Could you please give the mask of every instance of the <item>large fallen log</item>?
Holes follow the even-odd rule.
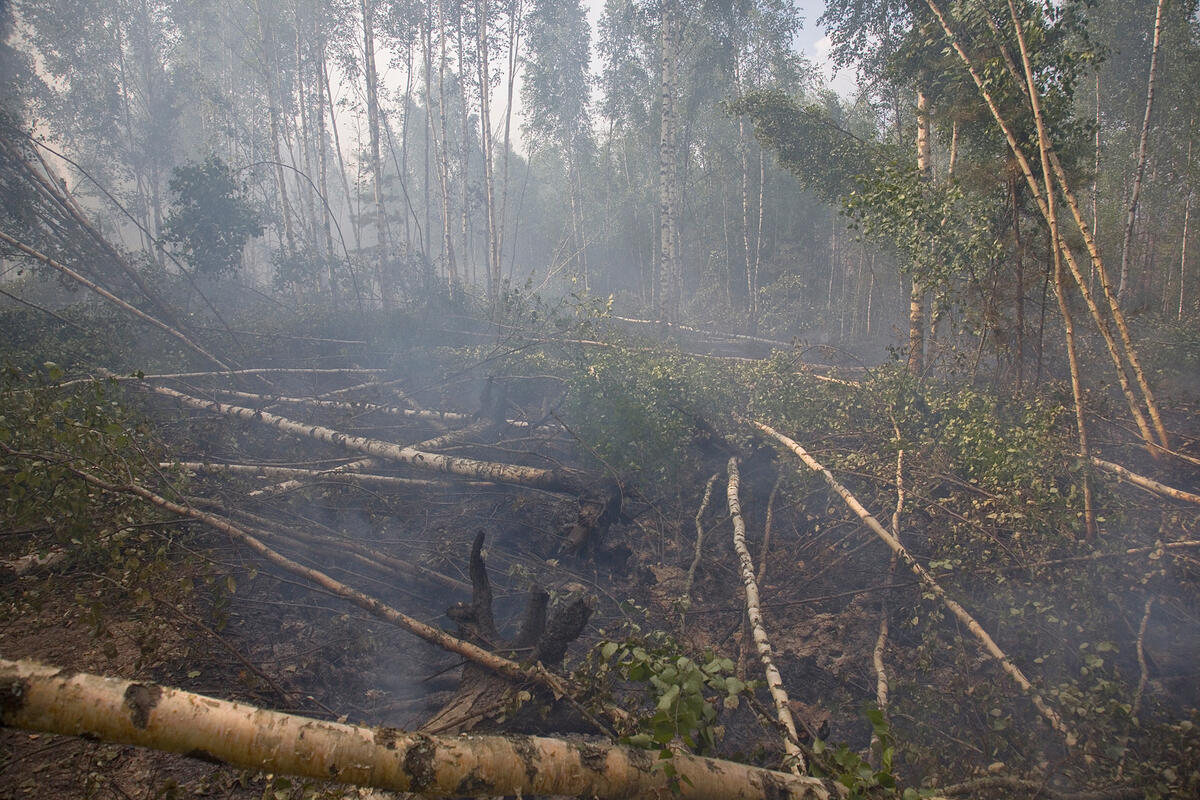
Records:
[[[173,373],[122,375],[111,372],[105,369],[96,369],[102,378],[119,382],[161,380],[175,380],[210,377],[256,376],[276,374],[340,374],[381,373],[385,370],[375,369],[345,368],[249,368],[218,371],[201,371]],[[92,382],[98,378],[90,377],[77,378],[56,385],[59,389]]]
[[[613,745],[523,736],[438,737],[386,728],[373,728],[316,720],[190,693],[178,689],[75,672],[28,661],[0,660],[0,721],[9,726],[153,748],[252,769],[391,790],[439,796],[564,795],[601,798],[678,797],[688,800],[828,800],[830,793],[820,780],[679,753],[670,760],[677,776],[673,779],[652,752]]]
[[[418,468],[480,480],[533,487],[553,491],[577,494],[583,490],[583,483],[577,475],[563,470],[553,470],[463,458],[422,451],[415,448],[347,434],[326,427],[298,422],[263,411],[204,400],[164,387],[150,386],[151,391],[174,399],[183,405],[265,424],[288,433],[318,440],[370,455],[406,464]]]
[[[474,416],[457,412],[407,408],[364,402],[342,401],[300,397],[279,396],[225,389],[209,389],[216,394],[264,403],[268,405],[295,405],[353,412],[374,412],[394,416],[444,422],[453,422],[466,423],[475,420]],[[505,419],[504,423],[512,427],[523,428],[530,427],[531,423],[525,420]]]
[[[773,438],[798,457],[810,469],[821,474],[825,481],[846,503],[856,514],[893,552],[942,603],[976,638],[987,652],[1030,699],[1039,712],[1053,728],[1062,734],[1070,747],[1076,743],[1077,737],[1066,725],[1059,714],[1049,706],[1020,669],[999,647],[987,632],[964,607],[948,595],[942,587],[924,567],[918,563],[894,535],[886,530],[867,510],[850,491],[834,478],[831,472],[818,462],[798,443],[761,422],[747,421],[754,427]]]

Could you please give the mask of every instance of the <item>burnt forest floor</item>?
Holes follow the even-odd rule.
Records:
[[[298,322],[242,357],[242,367],[341,372],[223,375],[60,384],[94,373],[87,364],[25,365],[7,376],[4,442],[41,460],[8,459],[3,472],[9,494],[0,541],[0,655],[185,689],[316,717],[417,729],[459,694],[462,660],[265,561],[214,528],[82,484],[55,458],[140,484],[263,535],[273,548],[421,621],[456,632],[446,609],[471,600],[470,545],[481,530],[500,634],[511,640],[534,587],[548,591],[552,608],[583,596],[594,612],[562,665],[599,707],[612,700],[649,718],[656,699],[629,670],[600,668],[599,644],[611,641],[661,660],[728,658],[736,678],[757,681],[739,701],[711,695],[718,717],[705,727],[717,755],[777,767],[783,754],[748,631],[726,494],[725,460],[742,458],[742,497],[766,623],[795,715],[807,733],[866,754],[877,678],[872,659],[883,614],[892,623],[884,652],[892,682],[891,731],[897,742],[897,774],[906,785],[943,785],[988,776],[1017,774],[1059,791],[1130,784],[1156,796],[1184,796],[1200,783],[1200,741],[1194,731],[1200,627],[1196,551],[1155,549],[1159,543],[1200,539],[1196,510],[1107,480],[1100,484],[1104,539],[1082,541],[1070,433],[1060,386],[1043,399],[1005,405],[970,387],[912,385],[893,371],[814,370],[787,352],[762,361],[697,357],[575,320],[517,332],[447,318],[440,333],[403,320],[385,335]],[[347,789],[248,773],[139,749],[0,729],[0,797],[343,797]],[[731,420],[732,410],[755,415],[805,441],[886,525],[895,509],[897,453],[908,497],[900,521],[906,545],[1009,651],[1079,732],[1065,747],[954,619],[906,571],[892,572],[888,551],[820,480]],[[439,438],[435,453],[576,475],[575,492],[456,477],[397,462],[362,469],[392,482],[363,483],[331,471],[365,456],[153,392],[155,387],[385,442],[412,444]],[[1097,391],[1092,409],[1103,455],[1194,493],[1200,484],[1195,467],[1156,463],[1132,444],[1109,400]],[[1200,456],[1200,419],[1194,399],[1182,390],[1168,404],[1169,423],[1185,455]],[[185,461],[325,471],[281,488],[284,478],[181,466]],[[181,372],[174,359],[131,352],[111,365],[118,374]],[[498,708],[466,727],[503,731],[514,708]],[[14,567],[34,553],[50,558],[46,566]],[[705,536],[689,589],[698,525]]]

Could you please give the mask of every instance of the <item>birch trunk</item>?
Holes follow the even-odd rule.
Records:
[[[1134,473],[1123,467],[1114,463],[1092,456],[1089,462],[1110,472],[1135,485],[1162,496],[1194,504],[1200,505],[1200,495],[1188,492],[1168,486],[1145,476]]]
[[[1024,66],[1027,92],[1035,118],[1043,178],[1053,257],[1055,292],[1063,320],[1080,450],[1085,461],[1082,484],[1086,535],[1089,541],[1097,536],[1097,526],[1092,497],[1088,442],[1083,404],[1082,390],[1072,315],[1070,311],[1063,274],[1061,253],[1064,248],[1058,228],[1054,182],[1051,177],[1049,155],[1049,137],[1041,110],[1039,95],[1035,81],[1021,23],[1012,0],[1008,1]]]
[[[1130,259],[1130,255],[1136,217],[1146,165],[1148,139],[1154,99],[1159,51],[1161,40],[1162,18],[1166,0],[1158,0],[1156,8],[1143,123],[1141,129],[1134,177],[1127,214],[1123,243],[1117,297],[1119,301],[1123,301],[1128,297]]]
[[[497,258],[494,267],[496,271],[493,279],[498,287],[502,277],[502,259],[506,220],[509,184],[509,160],[511,149],[511,124],[515,85],[515,77],[519,62],[519,47],[521,30],[522,0],[512,0],[509,4],[509,25],[507,91],[507,102],[505,106],[502,167],[502,186],[498,219],[496,226],[496,242]]]
[[[795,441],[760,422],[750,421],[751,425],[775,439],[799,458],[810,469],[821,474],[825,481],[846,503],[872,532],[876,534],[917,577],[978,640],[987,652],[1022,691],[1027,694],[1041,715],[1066,738],[1068,746],[1074,746],[1078,738],[1065,724],[1057,712],[1050,708],[1023,673],[998,646],[988,633],[957,601],[953,600],[929,573],[907,550],[894,535],[888,532],[845,487],[836,480],[831,473]]]
[[[473,794],[496,796],[562,795],[611,799],[678,795],[685,800],[826,800],[831,796],[819,780],[780,773],[730,762],[677,753],[671,760],[679,779],[672,781],[651,752],[607,744],[573,743],[551,738],[519,736],[435,736],[310,719],[160,686],[92,675],[26,661],[0,660],[0,718],[6,726],[104,740],[215,760],[238,767],[433,796]]]
[[[199,399],[164,387],[150,387],[153,392],[169,397],[186,406],[263,423],[285,432],[337,445],[353,451],[406,464],[418,468],[480,480],[527,486],[572,494],[576,494],[583,489],[578,476],[563,471],[481,461],[426,452],[413,448],[361,437],[348,435],[326,427],[298,422],[262,411]]]
[[[910,374],[918,376],[924,372],[924,345],[925,289],[914,272],[912,279],[909,302],[909,349],[907,367]],[[930,128],[927,97],[923,91],[918,91],[916,110],[917,133],[916,137],[917,167],[923,181],[928,181],[931,177],[931,163]]]
[[[491,71],[488,47],[488,29],[489,9],[488,0],[476,0],[478,32],[477,53],[480,99],[480,121],[481,147],[483,152],[485,227],[485,261],[487,293],[490,303],[495,304],[499,286],[498,265],[500,260],[499,239],[496,224],[493,150],[493,140],[491,128],[490,96],[491,92]]]
[[[1079,288],[1091,315],[1102,335],[1115,368],[1117,378],[1133,417],[1149,449],[1153,452],[1156,432],[1163,447],[1168,447],[1165,428],[1162,424],[1152,390],[1141,367],[1129,330],[1103,264],[1103,260],[1072,192],[1055,150],[1049,145],[1049,157],[1060,188],[1085,243],[1121,339],[1124,355],[1118,349],[1108,321],[1101,312],[1070,247],[1060,240],[1063,256]],[[1006,119],[997,106],[986,83],[947,20],[936,0],[925,0],[938,20],[948,40],[971,76],[994,119],[1004,135],[1017,161],[1043,216],[1048,214],[1045,199],[1031,166]],[[1155,426],[1152,433],[1137,398],[1133,392],[1126,369],[1126,359],[1135,377]],[[1012,77],[1022,88],[1025,84],[1016,66],[1001,48]]]
[[[383,194],[383,173],[380,155],[380,116],[373,27],[374,23],[374,0],[361,0],[364,35],[364,67],[367,99],[370,167],[373,181],[377,240],[376,279],[379,286],[381,303],[384,309],[394,308],[396,304],[395,277],[391,270],[388,227]]]
[[[789,699],[783,684],[781,675],[774,664],[772,648],[764,626],[753,562],[746,545],[746,530],[740,507],[738,458],[730,457],[728,464],[727,500],[734,529],[733,543],[739,559],[740,570],[744,588],[747,612],[756,649],[765,672],[768,690],[775,704],[777,716],[787,734],[783,743],[791,771],[799,776],[806,768],[805,758],[797,743],[799,739],[796,726],[790,710]]]
[[[663,0],[660,15],[660,88],[659,189],[659,303],[660,317],[670,323],[678,321],[679,258],[676,248],[678,227],[676,187],[677,173],[676,165],[677,121],[676,99],[677,89],[675,84],[678,58],[678,38],[677,33],[679,9],[677,0]]]
[[[280,131],[280,113],[275,82],[276,65],[274,57],[275,45],[271,30],[271,22],[265,19],[260,0],[255,0],[254,5],[260,43],[264,54],[264,80],[267,96],[270,146],[275,168],[275,177],[280,200],[280,208],[287,254],[293,258],[296,253],[295,238],[292,223],[292,212],[288,196],[281,152],[279,143]]]
[[[87,278],[44,254],[0,231],[0,240],[14,247],[23,253],[52,268],[116,305],[123,310],[165,332],[175,338],[210,362],[224,369],[231,369],[227,364],[203,348],[177,329],[138,309]]]
[[[1177,320],[1182,320],[1185,301],[1185,285],[1189,227],[1191,210],[1194,200],[1195,193],[1189,181],[1188,193],[1185,200],[1183,224],[1182,228],[1179,273],[1179,296],[1177,312]],[[1192,165],[1194,118],[1189,122],[1188,131],[1189,140],[1185,174],[1190,178]]]
[[[448,0],[437,0],[437,15],[439,45],[438,80],[438,91],[436,107],[437,119],[434,140],[434,153],[441,192],[443,247],[443,256],[447,285],[453,295],[458,279],[453,243],[450,201],[449,148],[447,129],[446,100],[445,86],[447,67],[445,5]],[[433,108],[432,101],[429,107]]]

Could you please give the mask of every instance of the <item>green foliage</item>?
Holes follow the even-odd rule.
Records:
[[[601,641],[590,651],[585,667],[575,676],[595,691],[610,696],[619,685],[632,685],[641,695],[636,712],[637,730],[627,733],[623,740],[634,746],[658,750],[664,759],[672,757],[671,747],[679,741],[693,752],[706,753],[714,748],[723,731],[717,723],[719,705],[731,709],[737,707],[741,693],[754,687],[735,677],[735,665],[730,659],[706,655],[698,661],[685,653],[666,632],[656,631],[646,636],[632,636],[620,641]]]
[[[881,710],[869,704],[863,712],[870,723],[877,748],[879,768],[875,768],[857,752],[843,743],[832,747],[820,740],[815,741],[812,750],[814,758],[813,774],[819,777],[831,777],[846,788],[846,800],[857,800],[861,798],[900,795],[897,779],[894,773],[896,745],[890,726]],[[902,796],[904,800],[914,800],[921,795],[912,788],[904,789]]]
[[[30,375],[10,367],[5,369],[0,394],[5,404],[0,419],[0,444],[13,451],[33,454],[37,457],[5,456],[0,478],[0,491],[5,497],[2,513],[8,525],[17,528],[51,527],[56,543],[78,545],[97,542],[96,518],[128,505],[124,500],[95,497],[95,492],[72,473],[67,465],[73,463],[125,475],[142,473],[146,468],[143,452],[152,447],[148,428],[117,398],[115,381],[91,381],[71,392],[57,390],[48,385],[62,379],[61,367],[49,361],[38,374]]]
[[[264,228],[256,210],[249,201],[246,186],[235,179],[235,172],[217,156],[211,156],[203,162],[186,164],[175,168],[169,186],[176,200],[164,224],[164,240],[174,245],[187,263],[201,274],[218,276],[235,271],[240,266],[242,251],[248,241],[263,234]]]
[[[961,185],[955,182],[936,184],[922,177],[916,169],[895,163],[883,163],[871,171],[854,177],[856,185],[842,200],[847,212],[862,232],[896,251],[901,257],[902,268],[913,273],[927,284],[945,288],[952,278],[982,267],[1000,257],[999,243],[988,222],[998,214],[990,198],[968,198]]]
[[[621,473],[636,475],[644,482],[669,484],[679,479],[698,454],[692,448],[698,418],[724,425],[729,409],[738,407],[735,371],[727,365],[695,359],[676,352],[639,352],[636,348],[619,346],[588,351],[568,376],[569,396],[566,410],[580,434],[605,462]]]

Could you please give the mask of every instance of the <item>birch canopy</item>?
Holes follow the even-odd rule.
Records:
[[[179,753],[245,768],[431,796],[564,795],[603,798],[670,796],[699,800],[826,800],[831,796],[819,780],[734,763],[678,754],[672,760],[681,780],[674,784],[651,752],[624,747],[527,736],[431,736],[388,728],[373,728],[309,719],[151,684],[77,673],[29,661],[0,660],[0,717],[7,726],[97,739]]]

